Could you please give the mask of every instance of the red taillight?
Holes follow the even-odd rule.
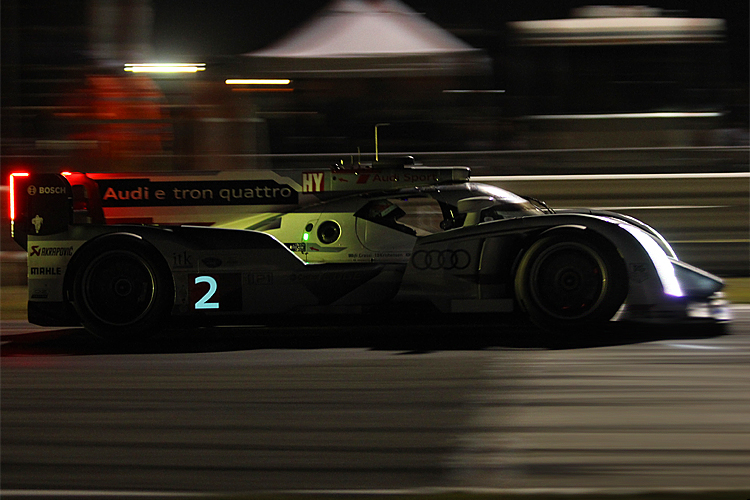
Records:
[[[10,220],[13,221],[15,220],[15,206],[16,202],[15,187],[15,177],[28,177],[30,173],[12,173],[10,176]]]

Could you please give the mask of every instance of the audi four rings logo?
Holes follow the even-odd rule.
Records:
[[[412,262],[415,268],[421,270],[436,270],[443,269],[445,270],[464,269],[468,267],[471,261],[471,256],[467,251],[460,249],[458,250],[432,250],[430,251],[420,250],[414,253],[412,257]]]

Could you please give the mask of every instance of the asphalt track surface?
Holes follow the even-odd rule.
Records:
[[[735,320],[726,330],[706,327],[646,328],[615,324],[586,343],[558,349],[532,348],[521,323],[501,328],[482,322],[424,326],[354,322],[325,327],[313,326],[211,328],[170,336],[139,347],[115,347],[93,340],[80,329],[42,329],[23,322],[2,322],[2,433],[0,493],[4,498],[111,497],[185,493],[331,492],[466,491],[678,491],[691,492],[727,490],[747,499],[750,485],[750,307],[735,306]]]

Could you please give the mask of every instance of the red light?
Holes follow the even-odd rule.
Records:
[[[13,221],[15,220],[15,177],[28,177],[30,173],[12,173],[10,176],[10,220]]]
[[[68,176],[72,175],[72,172],[68,171],[64,171],[59,174],[63,176]]]

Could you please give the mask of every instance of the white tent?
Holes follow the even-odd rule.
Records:
[[[323,77],[382,76],[427,76],[481,74],[490,72],[490,62],[484,53],[454,36],[397,0],[335,0],[306,23],[286,37],[266,48],[240,56],[242,71],[252,71],[254,75],[275,75]]]

